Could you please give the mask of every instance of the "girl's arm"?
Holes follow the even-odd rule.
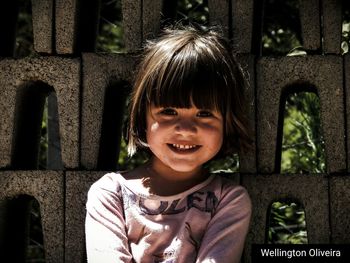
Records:
[[[209,223],[198,253],[197,263],[202,263],[206,262],[215,263],[238,263],[240,260],[244,246],[245,238],[248,231],[251,213],[251,204],[249,196],[246,190],[240,186],[235,186],[234,188],[224,194],[219,203],[215,213],[213,217]]]
[[[97,182],[93,184],[88,193],[88,200],[86,206],[87,211],[85,225],[86,239],[87,259],[89,263],[101,263],[132,262],[132,256],[129,250],[128,240],[126,232],[122,201],[121,199],[120,186],[112,179],[112,175],[107,174]]]

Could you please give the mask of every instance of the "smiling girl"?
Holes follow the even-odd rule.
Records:
[[[251,215],[251,205],[249,197],[244,188],[221,176],[210,174],[202,166],[214,158],[231,154],[247,147],[250,140],[243,107],[243,91],[245,87],[245,80],[226,40],[214,31],[188,27],[183,29],[167,30],[161,38],[147,46],[135,83],[131,102],[128,135],[128,151],[131,156],[139,149],[150,151],[151,157],[147,163],[131,171],[120,173],[109,173],[93,184],[88,193],[86,224],[86,241],[88,262],[219,262],[239,262],[242,253]]]

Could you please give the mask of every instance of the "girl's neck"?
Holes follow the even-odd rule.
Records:
[[[145,164],[146,173],[143,180],[143,183],[145,187],[149,188],[149,191],[153,194],[164,196],[174,195],[185,191],[204,181],[208,177],[208,173],[201,167],[195,170],[187,172],[182,172],[176,171],[165,165],[159,160],[155,157],[152,157],[149,162]]]

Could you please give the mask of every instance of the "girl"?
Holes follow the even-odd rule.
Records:
[[[86,225],[86,241],[88,262],[118,263],[123,262],[239,262],[242,252],[251,214],[251,205],[249,197],[244,188],[218,175],[211,175],[202,166],[211,159],[243,149],[248,145],[249,139],[242,104],[243,99],[244,79],[239,67],[231,53],[228,43],[218,33],[189,27],[184,29],[168,30],[157,42],[149,44],[137,75],[132,96],[128,136],[128,150],[130,155],[134,154],[137,148],[146,149],[150,152],[151,156],[148,162],[132,171],[121,173],[109,173],[93,184],[88,193]]]

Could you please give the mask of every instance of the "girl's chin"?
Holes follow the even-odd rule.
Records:
[[[169,169],[170,168],[174,171],[180,173],[187,173],[185,174],[192,173],[197,173],[200,169],[201,171],[202,165],[198,166],[184,165],[180,165],[176,164],[178,165],[169,165]]]

